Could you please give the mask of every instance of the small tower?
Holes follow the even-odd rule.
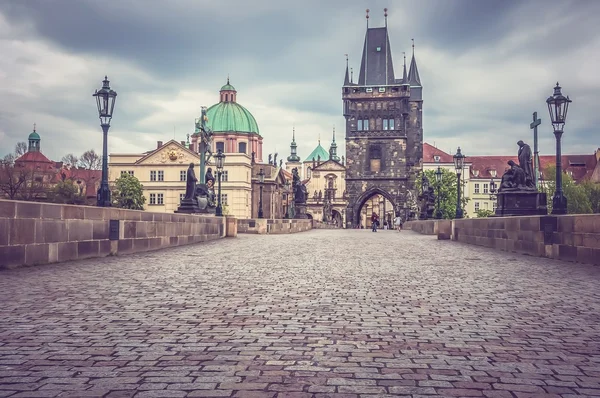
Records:
[[[36,131],[36,125],[34,124],[33,132],[29,135],[28,140],[28,152],[40,152],[40,143],[41,139],[39,135]]]
[[[332,142],[330,146],[329,153],[329,159],[338,162],[340,162],[340,158],[337,154],[337,145],[335,139],[335,127],[333,127],[333,137]]]
[[[229,76],[228,76],[226,85],[222,86],[220,90],[220,102],[236,102],[237,92],[235,88],[231,85],[229,80]]]
[[[287,158],[286,167],[286,171],[291,172],[291,170],[295,167],[299,168],[298,169],[300,173],[302,169],[302,165],[300,161],[300,157],[297,154],[297,145],[295,139],[295,126],[293,129],[293,134],[292,141],[290,145],[290,154]]]

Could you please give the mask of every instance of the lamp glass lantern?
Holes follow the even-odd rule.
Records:
[[[455,168],[457,174],[461,174],[463,169],[465,156],[461,153],[461,151],[460,147],[458,147],[457,152],[453,157]]]
[[[551,122],[555,131],[563,131],[569,105],[572,102],[569,98],[562,95],[561,88],[558,82],[554,88],[554,94],[546,100],[549,112]]]
[[[226,156],[222,151],[223,150],[219,149],[217,155],[215,155],[216,165],[217,171],[222,171],[224,167],[224,160]]]
[[[441,183],[443,174],[442,170],[440,166],[439,165],[435,173],[435,178],[438,183]]]
[[[103,82],[103,86],[100,90],[96,90],[93,96],[96,97],[99,116],[102,125],[109,125],[112,118],[115,103],[117,94],[114,90],[110,89],[109,81],[105,75],[105,79]]]

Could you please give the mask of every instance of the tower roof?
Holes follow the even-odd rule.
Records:
[[[388,34],[387,27],[380,27],[378,28],[367,28],[361,62],[358,85],[386,85],[395,83],[392,58]]]
[[[208,124],[213,132],[225,132],[254,133],[259,134],[259,129],[256,121],[253,115],[244,107],[237,103],[234,95],[232,100],[224,101],[224,95],[221,95],[221,101],[207,109],[206,113],[208,118]],[[234,87],[229,82],[228,77],[226,85],[222,86],[220,91],[236,91]]]
[[[229,76],[227,79],[227,83],[223,86],[221,87],[220,91],[236,91],[236,89],[231,85],[229,81]]]
[[[322,146],[321,147],[320,140],[317,146],[310,154],[306,159],[305,162],[312,162],[313,158],[316,160],[320,158],[322,160],[320,161],[325,161],[329,159],[329,154]]]
[[[408,83],[412,86],[421,86],[421,82],[414,53],[414,42],[413,45],[413,51],[408,78]]]
[[[31,140],[39,140],[41,139],[38,133],[34,130],[29,136],[28,139]]]

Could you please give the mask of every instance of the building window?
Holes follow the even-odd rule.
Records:
[[[156,203],[156,194],[154,193],[150,193],[149,198],[149,204],[151,205],[155,205]]]
[[[161,205],[164,204],[164,194],[160,193],[158,194],[157,195],[157,204]]]
[[[479,194],[480,192],[480,184],[476,183],[474,186],[474,192],[475,194]]]
[[[238,145],[238,152],[246,154],[247,152],[247,143],[245,142],[240,142]]]
[[[388,122],[390,121],[387,119],[383,119],[383,130],[388,130],[389,126]]]
[[[187,181],[187,170],[181,170],[180,173],[180,181],[184,182]]]
[[[356,122],[358,123],[357,125],[357,129],[358,131],[362,131],[363,129],[363,121],[364,120],[360,119]]]
[[[121,175],[129,174],[130,176],[134,176],[134,171],[127,171],[123,170],[122,172],[121,170]]]
[[[185,198],[185,193],[181,193],[179,194],[180,202],[184,200]]]
[[[164,181],[164,171],[160,170],[158,172],[158,181]]]
[[[492,208],[495,212],[497,205],[497,203],[496,202],[492,202]]]
[[[364,131],[368,131],[369,129],[369,119],[365,119],[363,122],[363,129]]]
[[[228,180],[228,170],[227,172],[226,170],[222,172],[221,177],[221,181],[223,182],[227,182]]]
[[[224,146],[224,142],[217,142],[216,145],[216,151],[217,153],[220,149],[223,152],[225,152]]]
[[[154,171],[150,171],[150,181],[156,181],[157,179],[157,172],[153,170]]]
[[[378,145],[374,145],[369,148],[369,149],[370,171],[375,172],[380,172],[381,170],[381,147]]]
[[[476,212],[480,210],[480,203],[478,202],[474,202],[474,207]]]
[[[488,185],[489,184],[485,183],[483,185],[483,193],[486,194],[488,193]]]
[[[394,119],[389,119],[389,130],[394,130],[395,128],[395,123]]]
[[[228,205],[227,200],[227,194],[221,194],[221,204],[224,205]]]

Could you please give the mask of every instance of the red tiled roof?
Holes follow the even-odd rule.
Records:
[[[55,162],[51,161],[44,155],[40,152],[30,151],[32,152],[27,152],[14,161],[16,165],[27,168],[35,168],[47,170],[51,169],[55,169]]]
[[[436,162],[436,161],[435,157],[439,155],[439,159],[437,162],[446,163],[453,163],[453,155],[450,155],[439,149],[427,143],[423,143],[423,162]]]

